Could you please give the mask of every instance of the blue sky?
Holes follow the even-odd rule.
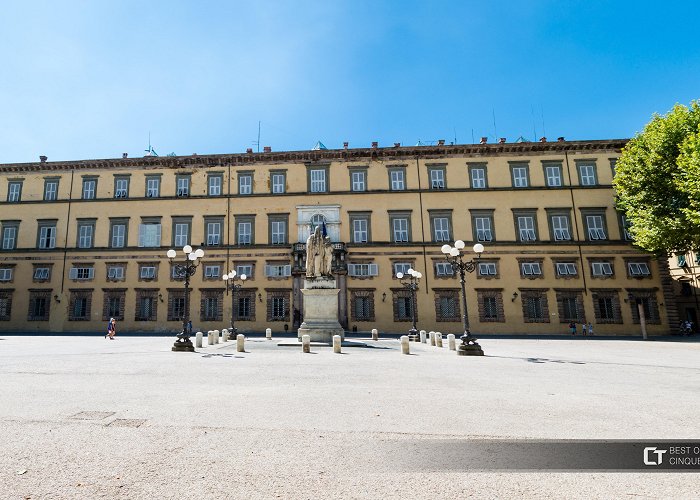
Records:
[[[664,113],[674,105],[700,98],[700,41],[689,26],[699,18],[698,2],[595,1],[456,1],[452,2],[386,1],[72,1],[0,1],[0,163],[37,161],[40,154],[56,161],[143,155],[149,138],[158,154],[237,153],[254,146],[261,121],[261,146],[271,146],[274,151],[310,149],[319,139],[329,148],[369,146],[373,140],[384,146],[434,141],[469,143],[482,136],[531,139],[543,135],[577,140],[633,137],[655,112]]]

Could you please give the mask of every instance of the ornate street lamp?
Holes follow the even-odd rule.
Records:
[[[475,271],[482,252],[484,251],[484,246],[478,243],[473,246],[473,250],[476,254],[476,259],[465,260],[461,252],[465,248],[465,243],[461,240],[456,240],[454,248],[447,244],[441,246],[441,250],[447,261],[451,264],[453,268],[459,271],[462,296],[463,324],[464,332],[461,338],[462,342],[457,351],[457,355],[484,355],[483,350],[477,342],[477,339],[470,334],[466,296],[465,281],[466,273],[471,273]]]
[[[409,331],[409,341],[419,341],[419,337],[416,325],[416,292],[418,288],[418,282],[423,277],[421,273],[410,268],[407,270],[408,276],[404,275],[402,272],[398,272],[396,276],[400,281],[403,286],[410,290],[411,296],[411,305],[412,327]]]
[[[204,252],[201,248],[194,251],[190,245],[185,245],[182,250],[184,254],[181,264],[174,261],[178,253],[173,249],[168,250],[166,254],[174,270],[173,274],[175,278],[184,278],[185,293],[184,298],[183,327],[182,332],[177,335],[177,339],[172,347],[172,351],[181,351],[194,352],[194,347],[190,339],[191,332],[189,327],[190,317],[189,311],[190,277],[194,275],[202,257],[204,256]]]
[[[247,278],[246,274],[242,274],[238,276],[235,270],[234,270],[222,276],[227,288],[231,292],[232,304],[229,335],[228,340],[235,340],[237,330],[234,325],[235,307],[235,291],[240,289],[242,287],[242,283],[236,284],[235,281],[239,280],[243,283]]]

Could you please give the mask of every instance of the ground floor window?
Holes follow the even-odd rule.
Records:
[[[135,320],[138,321],[156,321],[157,317],[157,306],[159,299],[159,289],[136,289]]]
[[[86,321],[90,320],[91,311],[92,289],[75,289],[70,291],[69,314],[69,321]]]
[[[220,290],[202,290],[202,294],[200,312],[200,321],[223,321],[223,289]]]
[[[255,321],[255,290],[238,290],[236,293],[235,302],[234,317],[236,321]]]
[[[581,291],[575,290],[561,290],[556,292],[557,298],[557,303],[559,319],[560,323],[568,323],[573,322],[582,323],[586,321],[583,304],[583,300]]]
[[[503,308],[502,291],[499,289],[477,289],[477,302],[480,322],[505,322],[504,307]]]
[[[103,304],[103,320],[107,322],[110,318],[114,318],[119,321],[124,321],[124,316],[126,289],[109,289],[107,290],[103,290],[104,295]]]
[[[267,321],[284,321],[288,322],[290,317],[290,290],[267,290]]]
[[[49,321],[51,298],[51,290],[29,290],[30,295],[29,298],[28,321]]]
[[[524,323],[550,323],[547,295],[546,294],[546,289],[529,289],[527,290],[522,290],[521,296]]]
[[[596,289],[591,289],[595,318],[596,322],[602,324],[619,324],[623,323],[619,298],[619,294],[616,290]]]
[[[436,321],[441,322],[460,322],[460,314],[459,289],[437,289],[435,292]]]
[[[375,322],[374,301],[374,290],[350,290],[350,299],[351,305],[350,309],[351,315],[351,320],[355,322]]]
[[[630,290],[629,304],[630,304],[633,321],[634,324],[640,324],[640,317],[638,304],[641,303],[644,313],[646,323],[651,324],[661,324],[660,317],[655,291],[646,289],[636,289],[634,290]]]
[[[0,321],[9,321],[11,316],[12,296],[12,291],[4,290],[0,292]]]
[[[393,305],[394,321],[399,322],[412,321],[413,301],[411,291],[406,289],[392,289],[393,295]],[[416,321],[419,321],[417,310],[416,311]]]

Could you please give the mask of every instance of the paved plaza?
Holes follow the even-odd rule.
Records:
[[[700,437],[700,342],[575,339],[540,340],[482,339],[485,357],[460,357],[447,349],[411,342],[412,355],[401,355],[399,340],[366,341],[370,348],[346,348],[338,355],[328,347],[313,347],[311,355],[258,337],[247,340],[245,353],[237,353],[235,341],[205,347],[194,353],[171,352],[171,338],[41,337],[0,335],[0,426],[0,498],[497,498],[521,496],[536,498],[576,498],[697,497],[698,473],[595,473],[474,471],[437,468],[414,450],[416,441],[430,439],[691,439]]]

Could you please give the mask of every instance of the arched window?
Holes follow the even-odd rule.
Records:
[[[326,218],[321,214],[316,214],[311,218],[310,223],[313,229],[314,228],[322,225],[326,222]]]

